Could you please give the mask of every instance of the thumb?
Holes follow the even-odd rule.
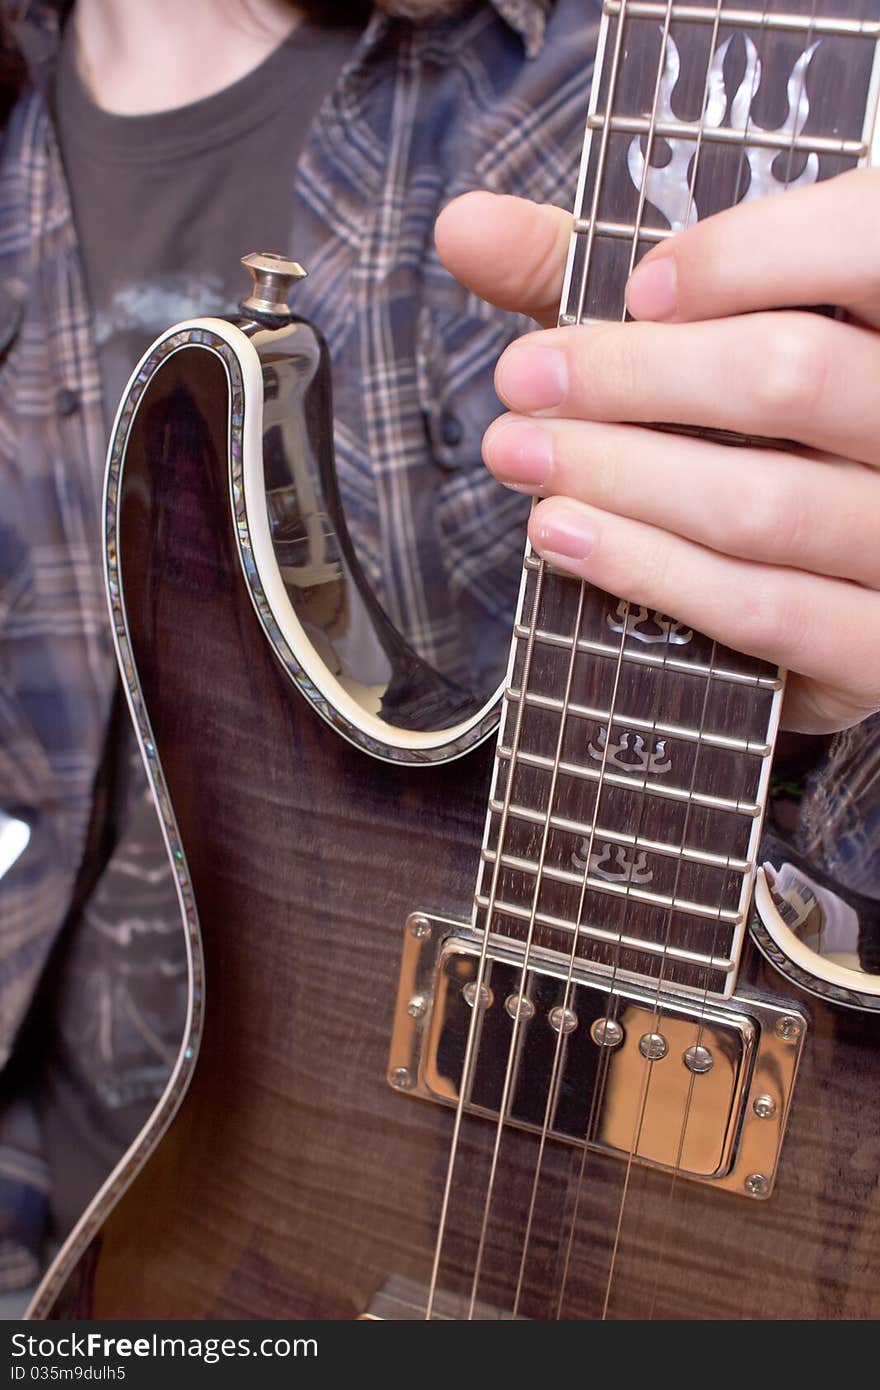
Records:
[[[561,209],[510,196],[473,191],[454,200],[442,211],[435,226],[435,242],[441,261],[459,281],[489,303],[533,317],[545,328],[556,323],[572,223],[572,215]]]

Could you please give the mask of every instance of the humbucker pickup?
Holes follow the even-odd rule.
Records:
[[[568,1143],[599,1149],[757,1198],[770,1196],[807,1024],[799,1009],[763,998],[704,999],[614,979],[576,967],[569,976],[569,962],[533,946],[524,972],[524,946],[491,938],[478,987],[483,938],[467,926],[417,913],[408,919],[387,1079],[396,1090],[451,1106],[459,1105],[468,1039],[475,1009],[478,1015],[464,1100],[464,1110],[497,1121],[506,1087],[505,1122]],[[511,1047],[517,1013],[519,1017],[515,1046]]]

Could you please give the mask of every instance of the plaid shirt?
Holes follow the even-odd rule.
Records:
[[[391,615],[422,653],[454,675],[464,669],[464,651],[476,631],[489,653],[508,641],[524,519],[523,499],[498,487],[480,465],[480,435],[498,409],[492,387],[492,365],[523,322],[472,297],[443,270],[433,249],[432,226],[441,205],[468,188],[483,187],[570,206],[574,191],[599,13],[597,0],[491,0],[454,18],[418,26],[375,16],[310,131],[295,187],[293,253],[310,267],[295,306],[326,334],[334,366],[336,455],[349,521],[368,573]],[[21,812],[34,828],[30,847],[0,885],[0,1062],[6,1059],[69,906],[85,849],[116,676],[101,578],[99,516],[105,438],[98,370],[73,221],[45,93],[58,41],[53,13],[34,0],[19,31],[34,80],[13,109],[0,154],[0,809]],[[860,890],[880,897],[880,741],[876,719],[845,736],[818,780],[805,822],[811,849]],[[857,782],[836,775],[855,766],[861,770]]]

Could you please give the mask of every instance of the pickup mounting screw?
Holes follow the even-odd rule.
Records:
[[[594,1020],[590,1030],[591,1037],[598,1046],[608,1048],[616,1048],[622,1043],[624,1035],[623,1027],[615,1020],[607,1017],[602,1017]]]
[[[783,1040],[787,1042],[795,1042],[800,1037],[801,1029],[800,1021],[794,1016],[787,1015],[781,1017],[776,1024],[775,1030],[777,1035]]]
[[[408,1015],[414,1019],[419,1019],[425,1014],[427,1007],[427,998],[422,994],[415,994],[408,1002],[406,1010]]]
[[[760,1118],[765,1119],[769,1119],[775,1116],[777,1112],[777,1103],[771,1095],[767,1094],[759,1094],[753,1101],[753,1111]]]
[[[509,1016],[514,1019],[518,1016],[523,1021],[530,1021],[535,1015],[535,1007],[531,1000],[526,997],[512,993],[505,999],[505,1009]]]
[[[748,1194],[757,1197],[762,1197],[767,1195],[770,1190],[770,1183],[767,1177],[759,1173],[752,1173],[745,1180],[745,1188]]]
[[[651,1032],[643,1035],[639,1042],[639,1050],[646,1059],[652,1061],[662,1060],[668,1054],[668,1042],[662,1034]]]
[[[476,982],[472,981],[463,987],[462,994],[465,1001],[470,1007],[474,1006],[477,996],[477,987]],[[493,994],[490,988],[485,984],[481,984],[479,991],[479,1001],[481,1009],[491,1007],[493,1000]]]
[[[427,918],[421,914],[413,914],[409,920],[409,927],[411,935],[418,939],[424,939],[430,937],[431,933],[431,925]]]
[[[703,1045],[695,1044],[687,1049],[683,1054],[684,1065],[694,1074],[704,1074],[711,1070],[714,1064],[714,1058],[711,1051]]]
[[[557,1006],[549,1011],[548,1020],[552,1029],[557,1032],[561,1032],[565,1035],[572,1033],[578,1027],[578,1020],[576,1014],[570,1009]]]
[[[390,1078],[392,1084],[395,1088],[402,1089],[411,1089],[414,1083],[414,1079],[411,1072],[406,1067],[398,1067],[392,1071]]]

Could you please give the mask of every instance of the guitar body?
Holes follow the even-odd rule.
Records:
[[[204,1036],[190,1088],[164,1139],[102,1226],[100,1222],[128,1177],[112,1182],[80,1237],[81,1253],[45,1285],[43,1315],[101,1318],[356,1318],[384,1288],[427,1288],[454,1115],[391,1088],[386,1075],[405,920],[415,910],[467,920],[479,856],[491,764],[485,747],[442,767],[399,766],[377,761],[341,738],[304,704],[267,642],[243,581],[229,509],[224,440],[220,433],[186,472],[128,463],[123,475],[118,542],[132,652],[177,823],[201,923],[205,984]],[[856,1318],[876,1315],[880,1225],[880,1018],[814,1001],[776,1191],[763,1203],[594,1152],[587,1156],[562,1316],[595,1319],[603,1312],[624,1185],[626,1196],[607,1316],[622,1318]],[[566,1234],[581,1177],[582,1150],[551,1143],[543,1153],[539,1240],[533,1237],[521,1315],[555,1317]],[[509,1309],[536,1158],[536,1136],[515,1130],[505,1137],[504,1200],[495,1206],[479,1298],[492,1309]],[[449,1223],[450,1280],[466,1288],[486,1193],[477,1179],[458,1190]],[[483,1173],[495,1129],[486,1119],[466,1119],[461,1167]],[[742,974],[745,981],[782,1000],[797,993],[750,948]]]

